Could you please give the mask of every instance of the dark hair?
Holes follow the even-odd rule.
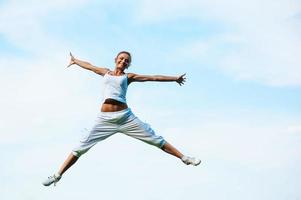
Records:
[[[117,59],[119,55],[123,53],[130,55],[129,56],[129,63],[131,63],[132,59],[131,54],[127,51],[122,51],[118,53],[116,57]]]

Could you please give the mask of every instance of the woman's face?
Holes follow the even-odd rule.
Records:
[[[128,68],[130,64],[130,58],[131,60],[130,56],[126,53],[123,53],[119,54],[117,58],[115,58],[116,69],[117,68],[124,70]]]

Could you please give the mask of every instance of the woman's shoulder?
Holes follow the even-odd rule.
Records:
[[[138,74],[132,73],[126,73],[128,78],[132,78],[136,75]]]

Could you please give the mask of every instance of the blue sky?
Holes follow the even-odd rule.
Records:
[[[0,166],[0,187],[1,199],[75,199],[89,198],[118,199],[168,199],[181,200],[185,198],[275,200],[299,199],[301,195],[298,187],[300,183],[301,151],[301,62],[299,58],[301,50],[301,2],[294,0],[265,1],[205,0],[168,1],[164,0],[119,1],[69,0],[39,1],[35,0],[21,1],[0,1],[0,80],[2,95],[0,101],[1,115],[0,125],[2,160]],[[70,50],[77,57],[99,66],[114,67],[114,57],[121,49],[132,52],[133,61],[129,71],[142,74],[180,75],[187,72],[187,83],[181,87],[174,83],[138,83],[130,86],[127,97],[129,105],[138,117],[151,124],[154,130],[186,154],[200,157],[204,162],[198,167],[186,166],[176,159],[153,147],[119,134],[100,143],[88,152],[64,177],[57,187],[44,188],[41,184],[42,180],[56,171],[84,132],[85,128],[90,128],[98,111],[101,100],[101,77],[77,67],[66,69]]]

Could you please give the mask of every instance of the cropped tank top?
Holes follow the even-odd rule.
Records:
[[[127,74],[121,75],[123,76],[114,76],[109,74],[109,72],[107,72],[104,76],[103,85],[104,83],[103,98],[103,102],[107,99],[113,99],[123,103],[126,103],[126,94],[128,85],[128,81]]]

